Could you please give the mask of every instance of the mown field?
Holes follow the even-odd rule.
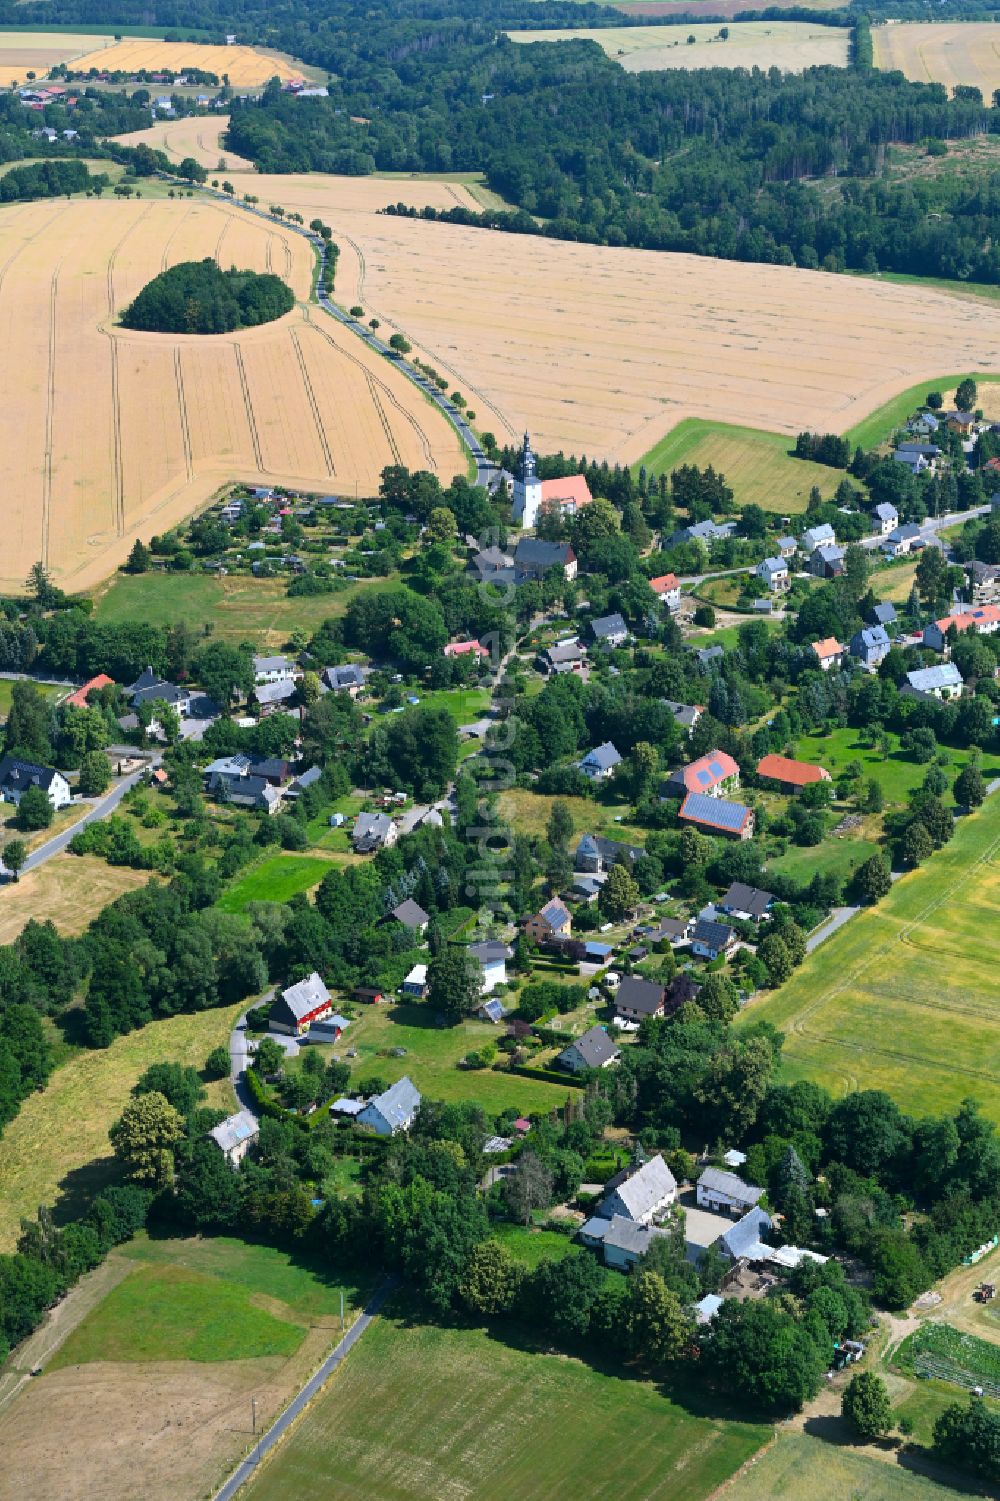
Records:
[[[61,854],[48,861],[36,871],[22,875],[19,882],[3,886],[0,902],[0,943],[11,943],[31,918],[44,918],[53,922],[60,932],[66,935],[79,935],[106,905],[127,891],[143,885],[150,879],[150,873],[123,867],[112,867],[98,857]]]
[[[978,86],[987,102],[1000,84],[1000,33],[994,23],[961,21],[953,23],[910,22],[873,26],[872,33],[875,66],[886,71],[899,70],[912,81],[943,83],[950,92],[955,85]]]
[[[153,149],[162,151],[170,161],[178,165],[189,156],[211,172],[220,171],[220,161],[225,160],[225,173],[251,172],[255,170],[252,162],[227,150],[222,141],[222,137],[229,127],[229,115],[214,115],[210,117],[191,116],[173,120],[159,119],[152,126],[115,137],[116,141],[125,146],[146,145]],[[241,191],[250,191],[250,185],[240,184]]]
[[[812,954],[786,985],[749,1010],[746,1017],[768,1019],[786,1034],[782,1071],[786,1079],[812,1078],[838,1094],[860,1088],[883,1088],[905,1109],[919,1115],[954,1108],[970,1094],[994,1120],[1000,1120],[1000,1017],[997,1012],[996,965],[990,937],[1000,916],[1000,798],[993,796],[975,816],[960,820],[953,840],[921,869],[900,879],[882,902],[858,915]]]
[[[802,1433],[784,1433],[725,1491],[726,1501],[816,1501],[817,1496],[836,1497],[840,1501],[954,1501],[956,1491],[895,1462],[894,1456],[875,1457],[842,1444],[831,1443]]]
[[[315,1501],[335,1495],[341,1501],[427,1501],[431,1497],[474,1497],[476,1501],[550,1501],[556,1497],[582,1496],[596,1501],[701,1501],[745,1462],[770,1434],[765,1426],[704,1417],[691,1407],[671,1401],[655,1384],[611,1377],[576,1361],[507,1345],[479,1330],[430,1328],[384,1315],[367,1332],[342,1369],[246,1491],[247,1501]]]
[[[838,470],[792,457],[790,439],[784,435],[695,419],[683,421],[648,451],[641,461],[651,474],[661,474],[687,463],[704,468],[710,464],[725,475],[740,504],[754,503],[776,514],[797,514],[805,511],[811,487],[817,487],[825,499],[831,498],[839,482]]]
[[[811,66],[847,66],[849,33],[846,29],[799,22],[768,21],[736,22],[728,27],[729,38],[720,38],[718,23],[694,24],[680,28],[660,26],[577,30],[508,31],[511,40],[520,43],[581,39],[595,42],[628,72],[678,68],[682,69],[776,67],[786,72],[800,72]]]
[[[60,32],[2,30],[0,34],[0,86],[26,85],[28,71],[42,77],[54,66],[91,51],[100,44],[111,45],[114,37],[73,32]]]
[[[795,754],[799,759],[823,765],[836,781],[851,761],[861,762],[863,775],[879,781],[887,804],[903,805],[909,792],[923,783],[926,767],[915,762],[899,749],[899,736],[892,732],[888,732],[889,755],[884,759],[878,750],[872,748],[865,736],[854,728],[841,728],[825,734],[805,735],[798,739]],[[956,772],[970,759],[967,750],[949,749],[947,753],[951,758],[947,773],[952,780]],[[1000,759],[987,754],[982,767],[987,782],[1000,774]],[[943,798],[950,808],[954,805],[950,792]]]

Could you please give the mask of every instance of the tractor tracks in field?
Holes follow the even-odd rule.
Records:
[[[174,347],[174,364],[175,380],[187,478],[190,482],[194,477],[193,457],[180,345]]]
[[[291,338],[297,361],[326,465],[328,474],[332,477],[336,477],[336,469],[332,452],[325,433],[317,400],[311,378],[308,371],[298,332],[294,328],[291,332]]]
[[[64,258],[60,258],[52,274],[50,282],[49,307],[48,358],[46,390],[46,408],[42,474],[42,519],[41,558],[46,570],[49,565],[49,543],[52,501],[52,481],[55,390],[56,344],[56,312],[59,275]]]
[[[119,356],[119,340],[111,330],[116,312],[114,285],[114,274],[119,254],[129,238],[148,216],[151,209],[147,206],[137,218],[133,220],[114,248],[108,259],[107,270],[108,327],[102,330],[109,340],[111,356],[112,467],[112,507],[115,532],[120,537],[125,535],[124,459],[121,414]]]
[[[241,348],[238,342],[233,344],[236,362],[255,459],[258,469],[265,473],[269,472],[264,465],[257,421],[253,408],[245,365]]]

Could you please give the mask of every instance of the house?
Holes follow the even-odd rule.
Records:
[[[259,1137],[259,1124],[255,1116],[247,1110],[241,1110],[228,1117],[206,1133],[216,1144],[231,1167],[237,1168],[251,1146]]]
[[[0,799],[17,806],[25,793],[32,787],[40,788],[47,796],[52,809],[57,810],[71,803],[71,791],[66,778],[57,770],[11,756],[6,754],[0,761]]]
[[[804,531],[799,542],[799,548],[805,556],[810,557],[818,548],[834,544],[836,539],[833,527],[826,522]]]
[[[729,1229],[722,1234],[715,1243],[721,1253],[733,1262],[743,1260],[753,1262],[771,1260],[772,1249],[760,1238],[771,1230],[771,1219],[764,1210],[757,1206],[748,1211]]]
[[[670,612],[675,613],[680,610],[681,592],[679,581],[673,572],[650,579],[650,587]]]
[[[596,642],[607,649],[617,648],[625,644],[629,638],[629,630],[623,617],[619,612],[593,620],[590,627]]]
[[[478,659],[489,658],[489,651],[476,640],[450,642],[443,648],[443,655],[447,658],[458,658],[472,655]]]
[[[947,662],[916,670],[907,672],[907,686],[903,688],[902,692],[922,699],[933,698],[939,700],[947,700],[961,697],[964,683],[961,673],[953,663]]]
[[[254,688],[253,694],[262,717],[278,712],[296,696],[297,686],[294,680],[287,679],[260,684]]]
[[[401,987],[401,993],[408,997],[421,1000],[427,997],[428,991],[427,974],[428,966],[424,964],[415,964],[403,980]]]
[[[348,693],[351,698],[356,698],[364,689],[369,670],[356,664],[344,664],[339,666],[326,666],[321,675],[321,683],[331,691],[343,691]]]
[[[841,576],[844,570],[844,551],[834,543],[818,547],[811,556],[809,562],[810,572],[816,577],[829,579]]]
[[[368,1127],[381,1136],[390,1136],[409,1129],[415,1118],[421,1102],[421,1096],[409,1077],[405,1075],[382,1094],[372,1098],[356,1118],[358,1125]]]
[[[538,659],[539,669],[549,675],[561,675],[568,672],[581,673],[585,667],[587,653],[585,647],[577,640],[555,643],[541,653]]]
[[[894,606],[889,601],[876,601],[866,615],[866,623],[870,625],[878,625],[887,629],[892,625],[896,623],[897,617]]]
[[[960,634],[970,630],[979,635],[992,635],[1000,628],[1000,605],[985,605],[974,609],[957,612],[933,622],[924,628],[922,644],[940,652],[945,651],[947,644],[947,633],[953,627]]]
[[[943,420],[948,430],[967,436],[971,433],[975,425],[975,416],[970,412],[952,410],[940,414],[939,421]]]
[[[939,420],[931,411],[924,411],[909,420],[907,425],[908,431],[916,437],[932,436],[939,431],[940,424]]]
[[[912,551],[921,549],[925,544],[920,527],[916,523],[910,522],[898,527],[883,541],[881,550],[886,556],[894,558],[908,555]]]
[[[577,763],[578,770],[591,781],[604,781],[612,776],[617,766],[621,763],[622,757],[612,742],[608,741],[589,751],[583,759]]]
[[[737,946],[738,940],[735,930],[724,924],[705,918],[699,918],[695,924],[692,936],[692,952],[697,956],[713,962],[720,957],[728,957]]]
[[[768,557],[758,564],[755,570],[756,575],[767,587],[772,592],[786,592],[790,586],[790,577],[787,563],[781,557]]]
[[[897,527],[899,520],[898,512],[895,507],[889,503],[880,503],[873,508],[872,515],[872,531],[875,536],[887,537]]]
[[[285,796],[295,799],[299,797],[311,787],[316,785],[322,780],[323,774],[322,768],[318,766],[312,766],[299,774],[285,790]]]
[[[689,944],[693,923],[688,919],[662,918],[655,929],[648,933],[649,941],[653,944],[666,943],[673,949]]]
[[[921,444],[910,442],[901,444],[893,453],[893,459],[908,468],[911,474],[918,475],[925,472],[933,474],[937,466],[937,460],[941,454],[941,449],[932,444]]]
[[[686,731],[689,737],[693,731],[704,711],[704,706],[698,705],[686,705],[680,702],[661,698],[660,702],[668,709],[677,725]]]
[[[765,780],[777,783],[781,791],[792,795],[811,783],[831,780],[829,772],[821,766],[803,762],[775,754],[767,754],[758,762],[756,770],[758,776]]]
[[[479,963],[482,970],[482,980],[481,987],[483,994],[487,995],[499,985],[507,983],[506,961],[512,957],[512,949],[501,941],[487,940],[468,945],[468,954]]]
[[[669,540],[671,546],[681,542],[699,542],[708,547],[713,543],[727,539],[735,531],[736,522],[728,522],[720,524],[710,520],[706,520],[695,524],[686,526],[673,533]]]
[[[294,1036],[301,1035],[308,1031],[311,1024],[331,1014],[333,1009],[330,994],[317,972],[313,971],[307,978],[283,990],[272,1003],[269,1014],[270,1029]]]
[[[824,671],[828,671],[832,668],[841,666],[846,648],[834,637],[812,643],[812,648],[818,660],[819,667]]]
[[[964,565],[971,604],[975,606],[1000,602],[1000,565],[972,561]]]
[[[520,538],[516,546],[514,556],[515,582],[544,579],[552,569],[558,569],[567,580],[575,579],[577,572],[577,559],[572,547],[567,543],[548,542],[532,538]]]
[[[185,717],[189,714],[192,695],[191,689],[179,687],[160,677],[151,667],[147,667],[126,691],[131,709],[136,710],[142,705],[163,702],[174,708],[181,717]]]
[[[674,1176],[661,1155],[657,1154],[637,1168],[633,1166],[614,1176],[605,1186],[605,1195],[599,1206],[598,1214],[608,1220],[618,1216],[637,1224],[649,1224],[656,1218],[660,1218],[674,1202],[677,1195],[677,1184]]]
[[[710,1167],[705,1169],[697,1181],[696,1200],[699,1207],[715,1213],[725,1213],[738,1219],[756,1207],[764,1192],[763,1188],[747,1184],[735,1173],[717,1168]]]
[[[721,660],[724,655],[724,651],[722,647],[717,645],[710,646],[696,650],[696,657],[700,665],[704,668],[709,667],[713,662]]]
[[[357,986],[352,993],[354,999],[361,1003],[372,1004],[380,1004],[389,1000],[389,995],[379,986]]]
[[[562,1067],[575,1074],[592,1069],[605,1068],[617,1062],[620,1056],[620,1050],[601,1026],[595,1025],[557,1055],[556,1062]]]
[[[579,1233],[582,1244],[592,1249],[601,1249],[607,1266],[623,1272],[629,1271],[640,1262],[655,1239],[667,1233],[652,1225],[640,1224],[618,1214],[609,1219],[597,1214],[582,1225]]]
[[[631,868],[644,853],[643,848],[586,833],[580,839],[574,855],[574,869],[581,872],[596,873],[607,873],[615,864],[622,863]]]
[[[890,651],[891,643],[883,626],[875,626],[862,629],[853,636],[849,645],[850,654],[860,662],[862,666],[869,668],[877,668]]]
[[[397,825],[383,812],[358,814],[351,835],[352,842],[356,853],[368,853],[393,846],[398,836]]]
[[[789,535],[778,538],[776,543],[777,553],[780,558],[787,561],[794,556],[798,548],[798,544],[795,538]]]
[[[429,915],[413,899],[407,899],[391,911],[390,916],[403,926],[415,933],[423,933],[430,920]]]
[[[727,837],[745,840],[753,837],[754,815],[752,810],[741,803],[698,793],[688,793],[678,815],[682,821],[713,835],[720,834]]]
[[[724,752],[715,750],[693,762],[674,771],[668,780],[665,788],[667,796],[682,796],[687,793],[695,792],[719,799],[739,787],[739,766],[731,756]]]
[[[220,803],[228,803],[238,807],[245,807],[272,816],[279,808],[283,798],[283,792],[264,777],[258,775],[215,773],[210,791],[212,796]]]
[[[637,976],[627,976],[620,983],[614,997],[616,1021],[637,1024],[646,1016],[663,1016],[665,1000],[665,988],[661,985]]]
[[[82,708],[87,707],[89,695],[93,692],[97,692],[106,687],[115,685],[115,680],[103,672],[90,679],[80,688],[66,698],[64,702],[65,706],[70,706]]]
[[[254,678],[257,685],[294,681],[295,671],[294,664],[281,654],[274,656],[254,656],[253,660]]]
[[[735,881],[716,905],[719,911],[738,920],[758,922],[767,917],[775,899],[772,893]]]
[[[569,937],[571,933],[572,922],[570,912],[558,898],[554,898],[536,914],[527,919],[524,924],[524,931],[527,937],[538,942],[546,942],[554,938]]]

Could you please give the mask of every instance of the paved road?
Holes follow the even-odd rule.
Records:
[[[243,1461],[214,1497],[212,1501],[232,1501],[242,1486],[249,1481],[260,1462],[281,1439],[294,1421],[301,1413],[364,1333],[392,1290],[394,1283],[390,1280],[374,1295],[363,1312],[313,1376],[302,1388],[259,1441],[249,1458]]]
[[[240,1107],[259,1119],[258,1112],[253,1098],[247,1086],[245,1076],[249,1058],[246,1029],[247,1011],[237,1018],[229,1042],[231,1082]],[[254,1003],[255,1007],[264,1004],[268,1004],[274,999],[275,989],[271,988]]]
[[[74,835],[91,822],[110,816],[117,808],[128,791],[135,786],[146,771],[158,765],[161,758],[157,755],[145,766],[123,778],[89,809],[83,818],[42,845],[29,855],[22,869],[22,874],[27,874],[37,869],[55,856],[65,851]],[[0,870],[4,869],[0,859]]]

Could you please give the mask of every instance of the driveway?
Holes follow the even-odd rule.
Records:
[[[237,1019],[229,1040],[230,1064],[230,1076],[233,1089],[240,1107],[259,1119],[254,1099],[247,1086],[245,1076],[249,1060],[248,1038],[246,1029],[247,1012],[243,1012]],[[273,987],[255,1002],[255,1006],[269,1004],[274,998],[275,991]]]

